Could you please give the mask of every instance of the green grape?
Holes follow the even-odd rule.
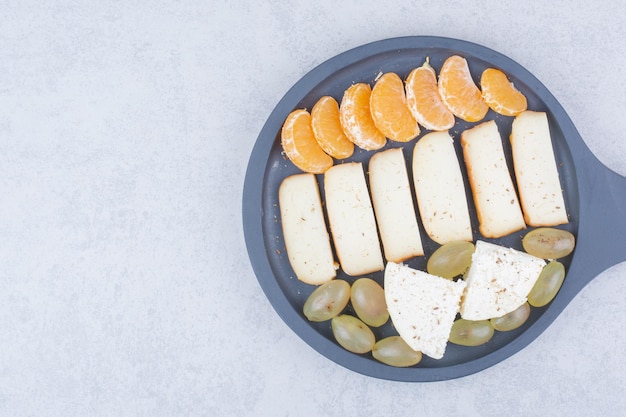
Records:
[[[565,268],[559,261],[550,261],[543,269],[533,287],[528,295],[528,303],[534,307],[542,307],[548,304],[557,294],[564,280],[565,274]]]
[[[489,320],[472,321],[463,319],[459,319],[453,324],[449,338],[449,341],[455,344],[466,346],[476,346],[481,345],[489,341],[492,337],[494,333],[494,329]]]
[[[575,238],[569,231],[553,228],[538,228],[526,234],[522,240],[522,244],[525,251],[530,254],[543,259],[557,259],[562,258],[570,254],[573,250],[575,246]]]
[[[490,319],[491,324],[494,329],[500,331],[508,331],[513,330],[519,327],[526,322],[530,314],[530,305],[526,302],[519,307],[515,310],[504,315],[500,317]]]
[[[349,315],[343,314],[332,318],[331,323],[332,331],[335,338],[342,347],[351,352],[361,354],[371,351],[375,343],[375,335],[367,325],[357,318]]]
[[[319,322],[329,320],[341,312],[346,306],[350,297],[350,287],[349,283],[343,280],[336,279],[328,282],[322,285],[313,291],[306,301],[303,307],[303,312],[309,321]]]
[[[356,314],[366,324],[373,327],[379,327],[386,323],[389,318],[389,314],[387,309],[384,292],[383,288],[374,280],[367,278],[359,278],[352,285],[350,299]]]
[[[427,273],[441,277],[451,279],[465,272],[469,267],[475,248],[471,242],[461,241],[453,241],[445,244],[439,247],[430,257],[427,264]]]
[[[422,357],[422,353],[411,348],[406,343],[400,336],[391,336],[380,340],[375,344],[372,350],[373,357],[379,361],[385,364],[396,367],[407,367],[415,365],[421,361]]]

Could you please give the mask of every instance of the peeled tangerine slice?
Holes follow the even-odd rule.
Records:
[[[344,159],[350,157],[353,153],[354,149],[354,145],[346,136],[341,126],[339,112],[339,106],[337,102],[333,97],[328,96],[324,96],[319,99],[311,110],[312,126],[316,140],[324,151],[331,156],[337,159]]]
[[[522,229],[526,227],[520,206],[505,157],[501,137],[496,124],[493,120],[481,124],[464,131],[461,135],[461,142],[470,185],[472,189],[481,234],[487,238],[498,238]]]
[[[406,167],[403,151],[399,147],[377,153],[371,157],[368,168],[369,174],[369,181],[372,200],[383,246],[385,258],[389,261],[401,262],[410,258],[424,254]]]
[[[422,66],[414,69],[409,75],[406,81],[406,92],[407,104],[412,114],[419,124],[427,129],[435,131],[444,131],[453,127],[455,122],[454,114],[450,112],[443,102],[439,93],[436,75],[435,71],[427,60]]]
[[[435,359],[443,358],[454,320],[459,310],[459,305],[466,283],[462,280],[454,281],[439,277],[396,263],[388,262],[385,270],[384,279],[385,297],[389,313],[394,326],[402,338],[413,350],[418,351]]]
[[[370,99],[370,109],[372,117],[376,127],[388,138],[394,141],[401,142],[408,142],[418,136],[420,129],[415,119],[408,108],[405,93],[403,81],[396,73],[390,72],[382,75],[376,82],[372,91]]]
[[[386,143],[386,136],[378,130],[372,118],[370,108],[370,103],[371,89],[369,85],[364,83],[357,83],[348,88],[344,93],[340,107],[340,121],[345,134],[349,140],[359,147],[365,150],[376,150],[382,148]]]
[[[568,219],[551,139],[547,116],[544,112],[525,111],[519,114],[512,123],[511,141],[515,175],[519,189],[520,198],[526,223],[531,226],[550,226],[568,223]]]
[[[384,268],[375,219],[363,170],[362,164],[354,162],[334,166],[325,173],[324,178],[325,201],[331,233],[340,265],[344,272],[352,277],[382,270]]]
[[[506,116],[514,116],[527,109],[527,98],[519,91],[518,91],[503,72],[494,68],[488,68],[482,72],[480,83],[482,90],[482,96],[486,103],[493,111]]]
[[[322,149],[315,138],[311,124],[311,116],[306,110],[298,109],[290,113],[286,119],[281,131],[281,143],[287,157],[300,169],[305,172],[314,173],[323,173],[333,165],[333,159],[327,154]]]
[[[431,132],[420,139],[416,144],[413,154],[413,177],[418,206],[423,225],[428,235],[436,242],[442,244],[454,241],[473,241],[465,187],[459,163],[454,147],[452,137],[446,132]]]
[[[318,285],[331,280],[336,276],[335,264],[328,233],[324,219],[318,185],[314,175],[309,173],[293,175],[285,178],[279,188],[279,205],[283,232],[288,259],[298,279],[309,284]]]
[[[482,120],[490,109],[484,101],[480,90],[473,81],[467,61],[458,55],[455,55],[448,58],[444,63],[441,69],[439,77],[439,92],[444,103],[452,113],[464,120],[470,122],[476,122]]]

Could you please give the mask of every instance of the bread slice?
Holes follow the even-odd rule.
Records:
[[[326,208],[332,237],[341,267],[346,274],[356,276],[382,270],[384,268],[381,249],[373,210],[363,170],[362,164],[354,162],[337,165],[327,170],[324,176],[324,181]]]
[[[444,244],[453,241],[469,241],[473,240],[465,186],[452,139],[448,132],[432,132],[419,139],[414,148],[412,164],[414,185],[420,216],[425,230],[431,239],[440,244]]]
[[[333,279],[336,275],[336,269],[329,236],[324,218],[317,180],[313,174],[297,174],[285,178],[280,185],[278,193],[282,227],[288,259],[298,279],[308,284],[318,285]]]
[[[464,278],[467,284],[463,297],[460,310],[462,318],[469,320],[482,320],[502,316],[515,310],[527,301],[527,296],[535,283],[546,263],[541,259],[520,251],[479,240],[476,243],[470,267]]]
[[[418,351],[435,359],[441,359],[444,355],[452,326],[459,309],[459,304],[466,284],[463,280],[454,281],[439,277],[397,263],[387,262],[384,275],[385,300],[394,326],[402,338],[413,350]]]
[[[371,195],[373,205],[386,260],[396,262],[401,262],[410,258],[424,254],[421,238],[403,152],[399,147],[376,153],[371,158],[368,166]]]
[[[521,113],[514,119],[510,138],[516,179],[525,220],[528,225],[535,226],[551,226],[568,223],[568,219],[553,149],[547,116],[544,112],[525,111]]]
[[[479,222],[479,229],[482,235],[487,238],[496,238],[504,236],[526,227],[518,199],[505,157],[500,134],[494,120],[480,124],[461,133],[461,142],[466,166]]]

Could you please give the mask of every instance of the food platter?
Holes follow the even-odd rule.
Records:
[[[422,382],[452,379],[472,374],[494,365],[522,349],[543,332],[580,290],[602,270],[626,259],[626,252],[617,237],[626,233],[626,179],[604,167],[589,151],[564,109],[540,81],[518,63],[491,49],[466,41],[437,37],[414,36],[382,40],[358,47],[331,58],[306,74],[287,92],[270,114],[258,137],[249,160],[243,192],[243,224],[248,254],[259,283],[278,315],[305,343],[332,361],[361,374],[389,380]],[[357,82],[373,83],[380,73],[394,72],[404,79],[411,70],[421,65],[427,57],[437,72],[445,59],[456,54],[466,58],[476,82],[484,68],[494,67],[506,73],[515,86],[527,97],[529,110],[546,112],[569,220],[568,224],[558,227],[569,231],[577,237],[577,246],[572,254],[561,260],[567,272],[563,286],[554,300],[545,307],[532,309],[530,317],[522,327],[508,332],[497,332],[489,342],[481,346],[471,347],[448,344],[445,356],[438,360],[426,357],[415,367],[396,368],[378,362],[369,354],[358,355],[345,350],[334,341],[329,322],[310,323],[302,312],[302,306],[315,287],[299,281],[290,266],[285,249],[278,204],[278,188],[284,177],[302,172],[283,155],[280,139],[281,125],[292,110],[302,108],[310,110],[320,97],[330,94],[339,102],[345,89]],[[521,238],[529,229],[499,239],[486,239],[480,236],[476,212],[468,194],[474,239],[480,239],[521,250]],[[422,239],[426,256],[410,259],[405,264],[418,269],[424,269],[428,257],[439,245],[429,239],[422,230]],[[485,119],[495,121],[503,138],[509,138],[513,118],[499,115],[490,110]],[[463,160],[458,138],[461,132],[477,124],[458,120],[450,131],[460,160]],[[401,147],[408,162],[416,141],[427,132],[424,128],[418,138],[408,143],[388,142],[384,149]],[[352,157],[334,163],[357,161],[365,165],[374,152],[357,149]],[[377,338],[397,334],[391,323],[374,330]],[[367,275],[382,284],[383,272]],[[340,270],[338,277],[353,283],[355,277],[349,277]],[[503,140],[506,155],[510,158],[510,148],[507,140]],[[323,196],[323,182],[318,174],[318,181]]]

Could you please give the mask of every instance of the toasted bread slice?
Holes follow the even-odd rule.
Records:
[[[309,284],[318,285],[333,279],[336,275],[336,269],[329,236],[324,218],[318,185],[315,176],[311,174],[297,174],[285,178],[280,185],[278,193],[282,227],[288,259],[298,279]]]
[[[438,243],[443,244],[453,241],[472,241],[473,237],[472,233],[465,187],[457,156],[454,149],[453,140],[448,132],[432,132],[419,139],[415,146],[413,153],[412,167],[415,191],[420,215],[424,228],[429,237]]]
[[[371,157],[368,168],[369,174],[369,179],[372,201],[383,247],[385,257],[388,261],[401,262],[410,258],[424,254],[421,238],[403,152],[399,147],[377,153]]]
[[[324,176],[325,201],[331,233],[341,268],[347,275],[356,276],[382,270],[384,268],[382,254],[373,210],[366,182],[362,164],[354,162],[337,165],[327,170]]]
[[[525,111],[519,114],[512,123],[512,132],[510,138],[512,149],[514,168],[522,208],[526,223],[531,226],[551,226],[568,223],[568,219],[554,153],[547,116],[544,112]]]
[[[464,131],[461,135],[461,142],[466,166],[479,222],[479,230],[483,237],[490,238],[498,238],[522,229],[526,227],[517,195],[512,180],[503,149],[502,140],[496,124],[493,120],[481,124]]]

